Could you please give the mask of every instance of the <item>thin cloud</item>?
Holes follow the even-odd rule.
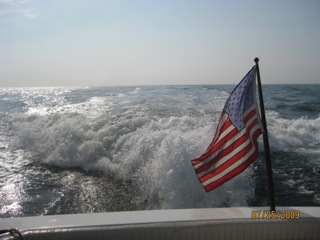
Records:
[[[8,14],[10,11],[2,9],[0,9],[0,16],[6,14]]]
[[[28,9],[18,9],[20,8],[19,6],[25,5],[31,1],[29,0],[0,0],[0,4],[4,7],[0,9],[0,16],[11,14],[17,14],[28,18],[32,18],[33,19],[38,17],[36,15],[32,10]]]
[[[22,0],[18,1],[18,3],[23,4],[30,2],[30,0]]]
[[[5,4],[14,4],[14,0],[0,0],[0,3]]]
[[[37,18],[36,14],[33,13],[32,10],[27,9],[15,10],[10,10],[0,9],[0,16],[6,15],[9,14],[16,14],[21,15],[25,17],[34,19]]]
[[[17,3],[20,4],[24,4],[30,2],[30,0],[21,0],[17,1],[13,0],[0,0],[0,4],[7,4],[12,5]]]
[[[13,11],[20,14],[21,14],[26,17],[29,18],[35,18],[37,17],[31,10],[27,9],[23,10],[19,10]]]

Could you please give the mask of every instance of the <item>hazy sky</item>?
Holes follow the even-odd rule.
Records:
[[[0,87],[39,86],[75,86],[165,84],[226,84],[239,82],[254,64],[253,58],[260,57],[260,68],[263,83],[320,83],[320,0],[314,0],[204,0],[0,0]]]

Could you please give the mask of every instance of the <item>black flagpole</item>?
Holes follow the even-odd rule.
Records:
[[[266,168],[268,179],[268,184],[270,203],[270,209],[271,211],[275,211],[275,198],[273,184],[272,171],[270,154],[269,143],[268,133],[265,114],[264,104],[262,91],[260,75],[259,66],[258,61],[259,63],[259,58],[255,58],[254,60],[256,64],[257,77],[258,83],[259,96],[260,102],[261,120],[263,127],[263,136],[264,148],[265,158]]]

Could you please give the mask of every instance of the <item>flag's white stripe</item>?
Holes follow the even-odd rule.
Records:
[[[244,142],[236,148],[231,152],[226,155],[214,164],[209,168],[197,174],[199,178],[203,177],[204,176],[220,166],[225,162],[231,158],[233,157],[250,144],[252,137],[255,131],[259,129],[259,125],[255,125],[250,132],[250,138],[249,138]],[[246,129],[245,129],[240,132],[240,133],[244,134],[246,131]],[[231,140],[229,140],[233,142],[235,141]],[[243,131],[244,133],[242,133]]]
[[[244,122],[247,129],[250,126],[253,121],[257,120],[257,124],[256,124],[262,131],[262,128],[259,115],[258,114],[257,110],[255,106],[253,106],[247,110],[245,114],[245,118],[251,111],[255,110],[255,112],[251,118],[246,122]]]
[[[215,163],[209,168],[199,173],[198,172],[198,177],[200,178],[217,168],[229,159],[233,157],[233,156],[237,154],[247,146],[250,144],[250,140],[248,138],[246,141],[242,143],[239,147],[235,148],[234,150],[230,152],[226,155],[224,156]],[[234,142],[233,140],[232,142]]]
[[[194,166],[195,169],[197,169],[206,164],[221,151],[223,150],[231,144],[234,140],[231,139],[222,145],[217,151],[210,155],[204,160],[195,165]],[[224,137],[233,130],[236,128],[232,125],[231,125],[223,132],[226,133]],[[217,142],[219,142],[222,138],[220,137]]]
[[[243,117],[244,115],[244,119],[251,111],[256,110],[256,109],[255,105],[252,105],[251,107],[246,110],[246,112],[244,112]],[[254,114],[257,114],[257,110],[256,113]]]
[[[244,135],[246,131],[245,132],[245,129],[233,137],[229,140],[224,143],[221,147],[207,158],[198,164],[194,166],[195,168],[196,169],[197,169],[211,161],[211,160],[215,157],[222,151],[226,148],[233,144],[234,142]],[[234,130],[235,128],[232,124],[231,126]]]
[[[207,186],[207,185],[212,183],[221,178],[225,175],[227,174],[238,167],[242,164],[248,159],[250,158],[252,154],[254,154],[256,150],[254,145],[249,152],[243,157],[223,171],[217,175],[213,177],[202,183],[204,185],[202,186]]]
[[[219,140],[223,138],[234,129],[234,128],[232,124],[220,134],[218,139],[214,141],[217,141],[215,142],[221,141]],[[229,120],[228,115],[225,113],[224,113],[222,118],[221,119],[221,123],[223,120],[223,124],[220,125],[222,126],[219,126],[219,134],[220,132],[222,127],[223,127],[227,120]]]
[[[219,120],[218,126],[216,132],[216,134],[219,134],[221,130],[221,129],[226,122],[228,118],[228,115],[223,111],[222,110],[222,114]]]
[[[242,131],[238,133],[238,135],[232,138],[228,141],[223,144],[217,151],[210,155],[204,160],[195,165],[194,166],[195,169],[197,169],[211,161],[211,159],[217,156],[221,151],[230,146],[233,142],[237,140],[244,135],[246,131],[244,131],[245,129],[242,130]],[[218,142],[222,139],[222,135],[224,137],[233,130],[236,128],[232,125],[231,126],[227,128],[219,138],[217,142]],[[246,125],[246,127],[250,126],[251,123],[256,119],[257,119],[257,115],[255,113],[247,122],[245,125]],[[247,112],[247,114],[251,111]],[[259,128],[259,125],[258,126]]]
[[[222,139],[228,134],[236,128],[231,124],[229,127],[222,132],[217,140],[214,140],[214,143],[207,148],[210,149],[218,142]],[[211,160],[212,156],[213,155],[209,155],[206,159],[202,161],[195,165],[194,166],[195,169],[197,169],[202,166],[206,164],[207,162]],[[223,120],[223,125],[222,123],[220,127],[219,125],[219,131],[220,133],[221,129],[225,123],[228,119],[228,115],[224,113],[222,117],[221,116],[221,120]]]
[[[230,132],[234,130],[234,127],[232,123],[230,126],[221,133],[219,137],[216,141],[217,142],[218,142],[230,133]]]
[[[257,113],[255,112],[247,122],[244,122],[245,126],[247,127],[256,119],[258,119]],[[246,116],[243,118],[246,118],[249,113],[253,110],[255,109],[253,108],[252,108],[248,110],[244,116]]]

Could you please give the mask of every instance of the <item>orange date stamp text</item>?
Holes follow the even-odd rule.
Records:
[[[268,210],[252,210],[251,214],[251,218],[254,219],[299,219],[300,217],[300,211],[298,210],[278,210],[274,211]]]

